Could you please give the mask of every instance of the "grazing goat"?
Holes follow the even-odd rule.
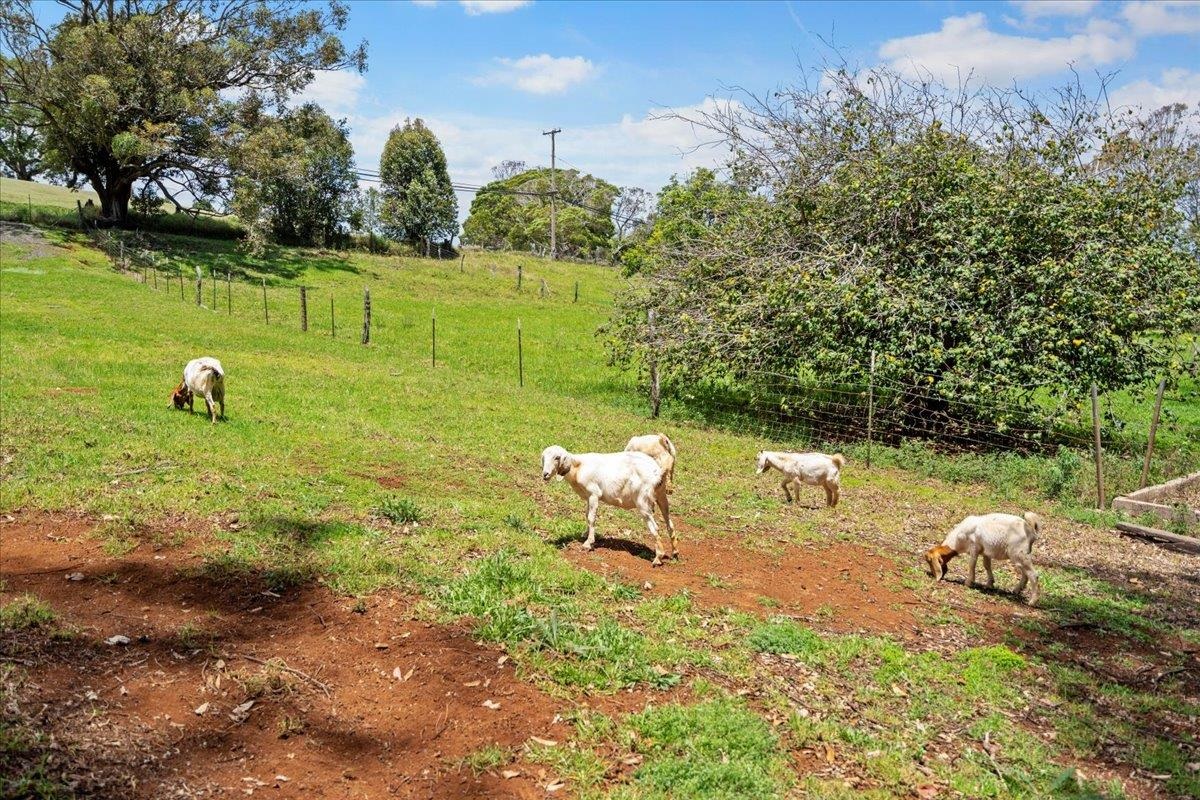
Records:
[[[595,520],[600,502],[620,508],[635,510],[641,514],[654,541],[655,549],[654,566],[661,566],[664,554],[655,516],[655,506],[661,511],[669,532],[672,556],[678,557],[675,530],[670,517],[665,475],[653,458],[639,452],[573,454],[556,445],[545,448],[542,454],[543,478],[546,482],[556,475],[566,479],[577,494],[586,501],[587,537],[583,546],[590,551],[595,545]]]
[[[1041,518],[1033,512],[1027,512],[1021,517],[1012,514],[996,513],[978,516],[969,516],[952,529],[942,544],[927,551],[924,556],[928,573],[939,582],[946,576],[948,562],[960,553],[971,557],[966,585],[974,587],[977,558],[982,555],[987,576],[987,588],[994,586],[992,560],[1010,560],[1020,579],[1013,593],[1019,596],[1031,580],[1033,585],[1028,601],[1030,606],[1036,605],[1040,596],[1040,581],[1031,559],[1032,548],[1041,530]]]
[[[667,478],[667,491],[672,492],[674,481],[674,469],[677,452],[675,446],[665,434],[660,433],[632,437],[625,447],[625,452],[641,452],[654,459]]]
[[[773,467],[784,474],[782,485],[788,504],[794,501],[789,487],[794,484],[798,495],[800,483],[824,487],[828,507],[836,506],[840,497],[840,471],[847,461],[842,454],[827,455],[822,453],[796,453],[763,451],[758,454],[757,465],[757,473],[761,474]]]
[[[225,389],[224,381],[225,375],[221,364],[217,359],[209,357],[201,357],[188,362],[184,369],[182,380],[171,395],[171,402],[174,408],[182,409],[186,403],[194,414],[194,397],[197,393],[204,398],[208,414],[214,425],[217,417],[215,409],[219,403],[221,419],[225,418],[225,405],[224,401]]]

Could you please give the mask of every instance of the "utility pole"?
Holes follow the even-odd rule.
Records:
[[[551,137],[551,214],[550,237],[550,256],[551,260],[557,260],[556,233],[556,175],[555,158],[556,154],[555,143],[555,137],[557,133],[562,132],[562,130],[556,128],[542,133]]]

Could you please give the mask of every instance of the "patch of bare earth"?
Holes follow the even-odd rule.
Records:
[[[406,597],[382,593],[361,606],[312,584],[273,594],[256,577],[231,579],[197,569],[200,561],[183,548],[143,545],[120,559],[105,556],[85,520],[37,515],[0,523],[0,603],[30,593],[52,606],[78,634],[60,641],[37,632],[7,635],[0,645],[0,658],[19,666],[20,678],[7,681],[7,705],[55,738],[30,758],[49,757],[53,773],[74,784],[81,797],[244,796],[265,793],[272,797],[541,797],[553,776],[520,761],[502,768],[522,773],[507,780],[494,771],[475,776],[461,759],[492,744],[518,752],[531,736],[560,740],[567,732],[555,719],[560,704],[517,678],[502,651],[474,643],[465,630],[414,621]]]
[[[644,586],[649,583],[653,592],[670,594],[687,589],[700,604],[717,607],[729,607],[760,614],[781,614],[805,619],[820,628],[836,631],[864,631],[905,635],[913,631],[922,601],[918,595],[897,585],[895,563],[860,546],[840,543],[800,546],[780,543],[766,551],[748,548],[740,539],[690,538],[688,526],[677,520],[681,558],[668,560],[660,567],[652,567],[653,550],[629,530],[618,537],[597,537],[595,549],[589,552],[573,542],[565,549],[566,557],[575,564],[608,577]]]

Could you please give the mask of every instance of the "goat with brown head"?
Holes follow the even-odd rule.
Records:
[[[186,404],[190,403],[192,399],[192,392],[187,387],[184,382],[181,381],[171,394],[171,405],[176,409],[182,410]]]
[[[959,554],[947,545],[943,544],[929,549],[924,555],[928,574],[938,581],[942,580],[947,573],[949,561]]]

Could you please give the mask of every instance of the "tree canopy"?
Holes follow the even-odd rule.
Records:
[[[415,245],[451,239],[457,231],[457,199],[451,185],[445,155],[434,133],[419,119],[408,120],[392,130],[384,147],[380,165],[382,204],[380,216],[385,232],[389,237]]]
[[[872,350],[878,354],[878,380],[900,390],[907,414],[936,429],[974,419],[999,427],[1065,413],[1060,398],[1082,399],[1093,382],[1103,390],[1141,384],[1170,366],[1172,337],[1195,322],[1200,296],[1200,270],[1184,201],[1195,178],[1195,137],[1189,138],[1179,110],[1148,136],[1143,122],[1113,115],[1075,86],[1041,99],[1010,91],[964,93],[878,71],[860,75],[843,72],[695,120],[721,136],[734,149],[724,182],[705,170],[663,189],[651,231],[627,254],[626,267],[640,277],[624,295],[609,331],[614,358],[630,364],[653,345],[661,367],[679,378],[748,387],[807,377],[829,385],[862,386]],[[651,341],[644,320],[655,309],[657,325]]]
[[[463,230],[464,242],[494,249],[528,250],[532,246],[547,247],[549,243],[551,178],[549,168],[536,168],[487,184],[476,194]],[[597,247],[608,247],[614,234],[611,210],[618,191],[617,186],[576,170],[558,170],[555,178],[558,194],[557,243],[559,254],[568,257],[591,257]]]
[[[260,124],[267,101],[279,104],[308,84],[317,70],[365,69],[365,44],[348,51],[337,35],[347,22],[346,6],[336,1],[323,8],[274,0],[65,0],[69,13],[52,27],[40,23],[33,0],[12,0],[0,5],[0,25],[7,57],[2,63],[5,106],[14,105],[31,114],[51,168],[83,175],[100,197],[103,217],[120,223],[125,220],[135,182],[149,180],[171,199],[183,189],[200,198],[228,191],[230,152]]]
[[[354,169],[353,152],[345,122],[336,122],[317,105],[309,103],[289,111],[250,134],[233,157],[234,187],[233,209],[249,228],[251,240],[256,241],[269,235],[277,243],[304,245],[330,244],[348,228],[357,203],[357,177]]]

